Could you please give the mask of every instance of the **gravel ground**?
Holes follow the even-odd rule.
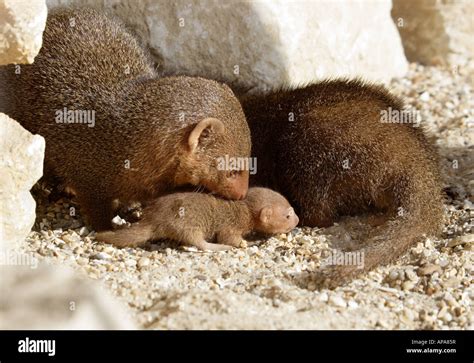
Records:
[[[363,236],[365,231],[363,218],[347,218],[331,228],[323,229],[298,228],[290,233],[265,240],[248,241],[246,248],[214,253],[202,252],[167,242],[151,244],[144,248],[120,249],[95,241],[94,235],[81,220],[79,207],[70,200],[61,199],[55,204],[46,204],[47,189],[43,184],[37,187],[37,222],[24,247],[24,251],[34,253],[36,257],[54,264],[69,265],[93,279],[101,279],[112,293],[127,303],[134,319],[141,327],[154,329],[474,329],[472,306],[473,293],[472,278],[474,195],[474,67],[459,69],[446,69],[412,64],[408,76],[391,82],[391,90],[405,98],[408,104],[420,111],[424,122],[440,147],[447,192],[446,210],[447,224],[441,239],[427,239],[394,265],[379,268],[343,287],[332,290],[317,290],[310,273],[318,269],[322,253],[340,241]],[[71,207],[75,208],[76,216],[69,216]]]

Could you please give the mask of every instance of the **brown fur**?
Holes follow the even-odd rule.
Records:
[[[365,252],[365,267],[359,270],[354,266],[334,266],[323,272],[332,285],[337,285],[380,264],[386,264],[400,256],[424,234],[435,235],[440,231],[443,217],[441,185],[436,151],[426,138],[421,128],[409,124],[381,123],[381,111],[390,107],[394,110],[403,110],[402,102],[380,86],[369,85],[359,81],[335,80],[318,83],[297,89],[278,91],[265,96],[249,97],[242,102],[251,131],[253,144],[253,156],[257,157],[258,165],[257,174],[251,178],[251,184],[271,187],[286,196],[300,217],[301,225],[324,227],[331,225],[339,216],[382,211],[389,220],[384,224],[382,230],[369,239],[361,252]],[[289,112],[294,113],[295,121],[289,121]],[[349,169],[343,167],[345,160],[349,160]]]
[[[41,51],[32,65],[21,66],[21,74],[15,74],[13,65],[0,68],[0,89],[9,90],[1,94],[3,110],[29,130],[46,138],[46,170],[62,178],[76,193],[80,204],[96,230],[109,229],[115,212],[113,206],[145,201],[169,192],[176,186],[188,184],[202,186],[227,198],[235,199],[244,198],[248,188],[248,171],[217,170],[216,158],[226,155],[234,157],[248,157],[250,153],[250,135],[240,104],[230,89],[225,85],[201,78],[183,77],[158,78],[150,61],[134,37],[125,31],[120,23],[90,9],[73,10],[62,9],[49,14]],[[56,122],[56,111],[66,107],[70,110],[95,110],[95,127],[77,123],[65,124]],[[70,26],[73,18],[76,26]]]
[[[103,241],[122,247],[128,246],[133,247],[142,245],[150,239],[169,239],[195,246],[203,250],[218,251],[240,246],[242,237],[253,231],[267,234],[284,233],[288,232],[296,226],[299,220],[287,200],[279,194],[266,188],[250,188],[246,199],[239,201],[233,201],[221,199],[208,194],[198,193],[176,193],[158,198],[144,208],[142,220],[125,229],[98,233],[96,237],[99,241]],[[216,239],[217,244],[206,242]]]

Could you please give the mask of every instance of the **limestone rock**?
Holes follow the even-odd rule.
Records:
[[[47,10],[45,0],[0,0],[0,64],[19,63],[32,63],[40,49],[42,44],[42,34],[46,24]]]
[[[470,0],[419,0],[415,1],[393,0],[392,17],[399,28],[406,55],[409,60],[431,65],[442,64],[464,66],[469,60],[474,58],[474,2]]]
[[[30,193],[30,189],[42,175],[45,144],[44,138],[38,135],[33,135],[12,119],[5,115],[0,113],[0,248],[11,247],[22,242],[29,233],[35,221],[35,202]]]
[[[267,0],[255,1],[183,0],[171,2],[167,0],[101,0],[48,0],[48,6],[52,7],[62,4],[88,5],[107,10],[123,19],[150,48],[153,55],[165,74],[179,74],[198,75],[228,82],[240,88],[262,90],[287,85],[297,85],[321,78],[341,76],[357,76],[376,81],[386,81],[395,76],[403,76],[407,70],[407,64],[398,32],[390,16],[391,0],[372,2],[368,5],[364,2],[302,1]]]
[[[53,329],[66,329],[71,330],[82,329],[103,330],[108,329],[135,329],[135,325],[126,312],[125,304],[114,298],[102,287],[101,283],[81,277],[73,270],[57,266],[48,266],[41,263],[36,269],[24,266],[0,266],[0,281],[3,291],[9,292],[0,294],[0,329]]]

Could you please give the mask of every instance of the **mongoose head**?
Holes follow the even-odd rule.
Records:
[[[254,187],[249,189],[249,190],[246,200],[254,217],[254,230],[262,233],[269,234],[286,233],[290,231],[298,225],[299,219],[294,210],[286,199],[282,195],[267,188],[258,188]]]
[[[204,187],[210,192],[228,199],[242,199],[247,195],[249,179],[249,160],[251,148],[250,131],[240,103],[228,86],[215,81],[196,77],[179,76],[145,80],[137,84],[138,91],[123,99],[132,105],[137,114],[133,117],[141,118],[134,123],[144,124],[141,119],[145,118],[147,121],[141,132],[141,142],[147,143],[147,147],[141,147],[142,173],[146,179],[150,174],[148,185],[156,184],[163,179],[162,175],[168,175],[167,183],[170,188],[188,185]],[[160,169],[161,173],[157,174],[156,169]]]
[[[181,86],[180,92],[187,87],[187,100],[181,100],[181,106],[185,101],[189,110],[188,122],[181,137],[182,141],[178,166],[175,172],[175,185],[189,184],[204,187],[209,191],[228,199],[242,199],[247,195],[249,179],[249,160],[251,148],[251,142],[250,131],[240,104],[230,88],[217,82],[196,77],[192,79],[192,88],[185,83],[186,77],[180,78]]]
[[[249,179],[249,172],[246,161],[250,150],[250,143],[245,134],[240,136],[244,138],[239,140],[237,135],[232,135],[226,128],[223,122],[216,118],[205,118],[193,127],[187,138],[186,149],[176,172],[177,178],[180,182],[177,184],[190,184],[203,186],[208,190],[229,199],[242,199],[247,195]],[[248,144],[249,150],[240,150],[234,146],[238,143]]]

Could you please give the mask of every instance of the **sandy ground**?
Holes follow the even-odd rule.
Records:
[[[429,329],[473,329],[472,301],[474,294],[472,275],[474,200],[474,73],[472,68],[448,69],[420,66],[412,63],[408,77],[394,80],[391,85],[392,91],[404,97],[407,103],[421,112],[422,120],[440,147],[447,192],[446,209],[447,224],[441,239],[426,239],[395,264],[379,268],[343,287],[332,290],[317,290],[311,276],[320,266],[321,254],[340,242],[364,236],[364,218],[345,219],[337,225],[326,229],[299,228],[290,233],[265,240],[248,241],[248,248],[216,253],[200,252],[168,242],[150,244],[145,248],[118,249],[96,241],[80,217],[80,208],[72,201],[63,199],[52,205],[47,205],[45,188],[37,188],[37,222],[24,247],[25,251],[54,264],[69,265],[93,279],[103,280],[107,288],[127,305],[133,318],[141,327],[151,329]],[[76,211],[76,216],[70,216],[71,206]]]

